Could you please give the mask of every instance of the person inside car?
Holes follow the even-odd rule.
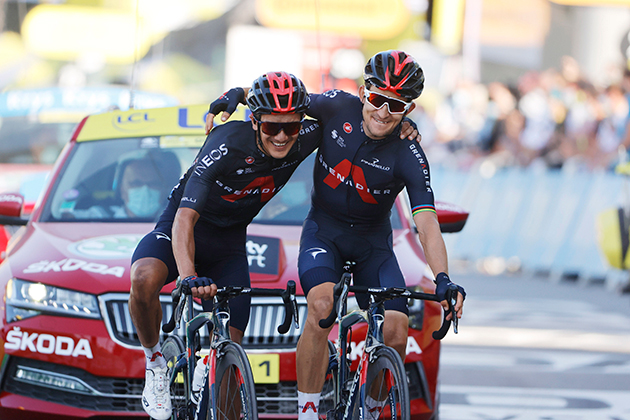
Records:
[[[118,190],[111,193],[115,198],[106,199],[101,203],[95,204],[86,209],[73,209],[73,217],[79,219],[102,219],[106,218],[123,219],[133,218],[154,219],[162,208],[168,192],[179,175],[179,162],[175,156],[162,153],[158,155],[151,154],[140,158],[126,160],[119,164],[117,180],[114,184],[113,189]]]
[[[169,419],[172,409],[169,391],[169,377],[165,359],[161,354],[159,332],[163,314],[158,295],[163,286],[179,277],[183,279],[213,280],[211,285],[192,288],[193,296],[202,298],[203,309],[209,311],[218,286],[250,286],[246,244],[246,228],[256,214],[284,185],[297,167],[320,143],[321,131],[317,122],[302,120],[311,100],[304,85],[296,76],[283,72],[270,72],[259,77],[254,81],[247,97],[247,104],[252,113],[251,122],[235,121],[216,127],[209,135],[193,163],[172,191],[167,205],[153,230],[140,241],[132,257],[129,310],[146,356],[146,379],[143,394],[143,408],[154,419]],[[230,301],[231,315],[231,338],[240,344],[249,319],[250,297],[243,295]]]
[[[416,107],[413,101],[423,92],[425,75],[416,60],[404,52],[391,50],[378,53],[367,61],[364,71],[364,85],[359,88],[358,97],[339,90],[331,90],[319,95],[312,95],[308,114],[322,123],[324,136],[318,151],[314,169],[314,185],[310,212],[303,225],[298,262],[300,281],[308,302],[308,315],[297,348],[298,415],[300,420],[317,420],[320,394],[328,364],[327,342],[330,329],[319,328],[319,320],[327,317],[332,309],[333,299],[332,288],[340,279],[344,262],[350,260],[355,261],[354,284],[376,287],[383,286],[405,287],[405,282],[393,252],[390,212],[397,195],[405,186],[411,203],[413,217],[427,261],[435,276],[437,294],[444,297],[449,285],[447,254],[436,215],[428,162],[422,148],[415,142],[400,141],[401,120]],[[384,329],[385,342],[405,358],[408,329],[408,311],[406,298],[387,301]],[[456,306],[457,316],[461,318],[465,291],[458,285],[459,292]],[[210,127],[215,113],[232,108],[210,106],[211,113],[206,120],[206,130]],[[372,409],[379,410],[384,402],[369,401]],[[366,296],[357,296],[360,306],[367,307]],[[237,89],[226,95],[238,100]],[[443,299],[442,306],[447,308],[449,304]]]

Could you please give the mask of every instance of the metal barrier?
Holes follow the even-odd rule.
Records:
[[[523,270],[547,274],[555,278],[571,278],[591,282],[606,282],[608,286],[613,287],[627,278],[627,274],[608,266],[597,244],[596,217],[599,212],[621,204],[622,177],[609,172],[569,172],[553,170],[510,168],[500,169],[491,176],[483,177],[478,168],[466,172],[434,167],[431,175],[435,196],[441,201],[446,201],[462,206],[471,213],[462,232],[452,235],[444,235],[450,259],[476,261],[495,257],[502,261],[517,261]]]

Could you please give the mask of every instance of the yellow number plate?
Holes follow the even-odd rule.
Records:
[[[279,354],[247,354],[251,366],[255,383],[279,383]]]

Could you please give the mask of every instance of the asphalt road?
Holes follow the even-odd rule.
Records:
[[[466,288],[468,294],[459,334],[449,333],[444,342],[441,362],[440,387],[442,395],[440,420],[630,420],[630,296],[618,294],[601,286],[586,286],[569,282],[553,283],[545,279],[524,275],[498,276],[492,277],[462,270],[452,272],[452,278]]]

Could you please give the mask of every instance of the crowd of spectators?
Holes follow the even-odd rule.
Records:
[[[431,106],[418,106],[411,117],[416,121],[423,136],[423,144],[432,164],[466,169],[482,161],[491,161],[496,167],[511,166],[531,167],[535,166],[556,169],[585,171],[612,170],[630,144],[630,134],[628,129],[630,94],[630,71],[621,72],[617,82],[601,88],[582,77],[576,61],[564,56],[561,68],[527,73],[513,86],[497,82],[482,84],[463,81],[448,95]]]

